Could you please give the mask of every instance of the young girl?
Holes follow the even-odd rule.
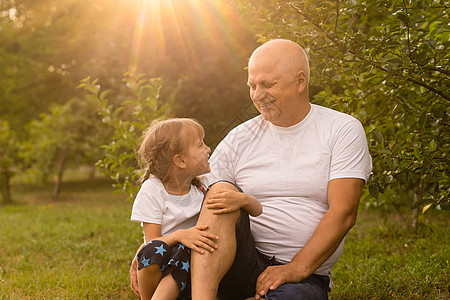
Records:
[[[131,220],[142,223],[144,234],[144,244],[137,254],[138,266],[137,275],[140,295],[141,299],[165,299],[190,298],[190,249],[203,254],[205,250],[212,252],[217,247],[214,242],[218,237],[206,231],[209,226],[195,226],[201,208],[203,196],[202,187],[196,176],[210,172],[209,160],[210,148],[203,143],[204,131],[200,124],[191,119],[177,118],[163,121],[154,121],[144,134],[144,138],[139,150],[139,155],[145,168],[145,174],[142,179],[143,183],[133,205]],[[251,203],[249,213],[253,215],[259,214],[262,207],[256,198],[247,196]]]

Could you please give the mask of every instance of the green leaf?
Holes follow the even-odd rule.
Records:
[[[392,182],[393,178],[393,176],[392,175],[389,175],[385,176],[385,183],[390,184]]]
[[[415,203],[412,207],[413,209],[417,208],[430,204],[430,202],[433,200],[429,199],[423,199]]]
[[[112,91],[110,90],[105,90],[101,92],[99,96],[100,101],[101,100],[105,100],[107,95]]]
[[[372,134],[374,138],[378,143],[379,144],[384,144],[384,138],[381,132],[375,130],[371,132],[373,133]]]
[[[372,197],[376,199],[377,199],[379,194],[379,190],[378,186],[374,184],[370,184],[369,187],[369,192]]]
[[[100,85],[91,85],[86,88],[93,94],[96,95],[98,95],[98,94],[100,90]]]
[[[404,23],[408,23],[410,19],[409,16],[405,15],[407,14],[402,13],[398,13],[397,16],[398,19]]]
[[[431,151],[435,151],[436,149],[436,142],[434,138],[429,144],[429,146],[431,150]]]

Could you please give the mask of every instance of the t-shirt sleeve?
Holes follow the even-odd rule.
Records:
[[[330,180],[340,178],[359,178],[367,181],[370,175],[372,168],[372,160],[368,148],[367,139],[361,123],[357,119],[353,119],[347,122],[336,131],[332,146],[332,153],[330,169]]]
[[[162,218],[164,210],[163,199],[161,199],[160,194],[153,185],[144,183],[137,195],[133,205],[131,217],[131,221],[151,223],[158,224],[162,224]]]

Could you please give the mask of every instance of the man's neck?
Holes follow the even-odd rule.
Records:
[[[282,127],[290,127],[295,125],[299,123],[304,120],[309,113],[311,109],[311,105],[308,100],[301,107],[301,109],[299,109],[299,113],[293,113],[291,118],[290,118],[281,124],[277,124],[273,123],[274,125]]]

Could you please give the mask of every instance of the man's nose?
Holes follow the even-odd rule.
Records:
[[[265,98],[267,94],[266,91],[261,88],[257,87],[256,87],[253,93],[252,98],[253,101],[257,102]]]

